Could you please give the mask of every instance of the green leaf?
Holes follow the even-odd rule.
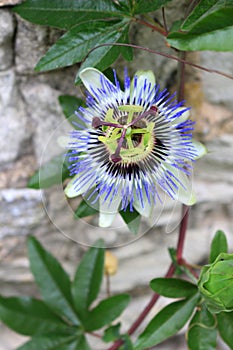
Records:
[[[139,337],[134,347],[134,350],[143,350],[151,347],[156,345],[160,343],[169,337],[175,334],[183,327],[190,317],[199,299],[199,294],[195,294],[192,298],[180,301],[175,302],[170,304],[160,311],[149,323],[143,332]]]
[[[75,212],[74,215],[75,218],[77,219],[89,216],[94,215],[98,213],[98,210],[88,205],[85,200],[82,200]]]
[[[190,323],[187,336],[189,338],[187,339],[189,350],[215,350],[216,348],[217,338],[216,319],[207,309],[203,303],[202,308],[197,310],[195,314]]]
[[[85,319],[88,312],[88,308],[98,295],[100,287],[102,281],[104,266],[104,248],[91,247],[84,256],[81,261],[77,269],[74,280],[73,285],[73,297],[76,309],[81,319]]]
[[[85,68],[90,67],[94,67],[101,71],[105,70],[116,60],[122,50],[117,46],[105,45],[107,46],[101,46],[97,48],[93,51],[89,53],[85,60],[80,67],[75,80],[75,84],[80,84],[81,82],[79,77],[79,73]],[[129,24],[126,20],[119,23],[120,27],[121,28],[116,31],[108,34],[109,38],[105,37],[105,36],[101,38],[97,46],[102,44],[115,43],[121,42],[123,37],[125,36],[128,31]]]
[[[232,51],[233,49],[232,45],[233,35],[233,5],[231,0],[204,0],[199,3],[181,26],[180,30],[174,31],[168,35],[168,41],[170,45],[181,50],[202,50],[225,51]],[[183,31],[189,31],[187,32],[182,32]]]
[[[30,179],[27,185],[30,188],[37,189],[44,188],[48,188],[52,186],[57,184],[61,184],[65,179],[69,177],[68,162],[67,158],[63,153],[53,158],[41,166],[40,169],[35,172]]]
[[[121,324],[119,323],[115,324],[117,325],[113,325],[104,330],[104,334],[102,338],[105,342],[114,342],[116,340],[121,338],[120,331]]]
[[[233,7],[232,0],[203,0],[199,2],[199,3],[190,14],[183,23],[181,27],[182,31],[192,31],[192,33],[201,34],[206,32],[210,32],[218,29],[222,29],[233,25]]]
[[[227,239],[223,231],[219,230],[215,233],[215,235],[212,241],[211,246],[209,259],[209,263],[213,263],[220,253],[227,253],[228,250]]]
[[[120,348],[119,350],[132,350],[134,349],[133,346],[132,342],[130,338],[127,334],[126,334],[122,336],[122,339],[124,343],[123,344]]]
[[[126,210],[123,210],[119,212],[121,216],[127,225],[129,229],[133,234],[137,234],[139,227],[141,217],[139,213],[134,209],[134,210],[132,213],[128,207]]]
[[[95,308],[90,311],[85,322],[85,328],[87,331],[91,331],[102,328],[102,327],[107,325],[109,324],[119,316],[124,310],[127,306],[130,300],[130,299],[129,295],[125,294],[121,294],[123,295],[117,295],[106,299],[101,301]]]
[[[185,33],[176,32],[169,34],[167,38],[168,43],[173,47],[180,50],[189,51],[199,51],[203,50],[222,51],[233,51],[233,47],[232,43],[233,39],[233,26],[230,26],[223,29],[216,30],[214,31],[201,34],[194,34],[190,33],[184,34]]]
[[[175,278],[154,278],[150,283],[151,288],[157,293],[166,297],[175,298],[187,298],[191,296],[196,293],[198,292],[197,286],[187,281]]]
[[[80,67],[76,76],[75,80],[75,84],[77,85],[81,83],[81,79],[79,77],[79,73],[85,68],[93,66],[94,67],[101,71],[105,71],[118,57],[120,53],[119,47],[115,46],[108,46],[104,47],[101,47],[94,51],[98,51],[98,57],[97,55],[95,56],[93,51],[88,57],[87,57]],[[105,47],[110,48],[108,52]]]
[[[85,107],[85,104],[82,99],[78,98],[74,96],[68,95],[60,95],[58,99],[61,106],[64,114],[67,119],[72,126],[76,129],[81,130],[80,125],[84,127],[84,123],[80,120],[79,121],[78,117],[73,113],[78,110],[80,106]]]
[[[120,51],[123,57],[128,61],[132,61],[133,59],[133,48],[129,46],[120,46]],[[121,42],[125,44],[129,44],[129,32],[127,29],[123,34],[121,38]]]
[[[99,44],[108,43],[113,43],[118,41],[122,34],[122,32],[125,28],[128,22],[126,19],[119,22],[95,20],[90,22],[90,21],[76,25],[68,32],[61,37],[48,51],[45,56],[42,57],[35,68],[38,71],[43,71],[50,70],[72,65],[72,64],[83,61],[90,50]],[[97,62],[94,64],[89,65],[94,67],[99,60],[99,56],[101,56],[101,51],[104,51],[104,56],[111,48],[111,46],[105,46],[94,52],[90,53],[92,60]]]
[[[133,12],[136,14],[141,14],[155,11],[164,6],[168,3],[172,1],[170,0],[146,0],[148,1],[142,0],[137,0],[132,3],[134,3]]]
[[[46,0],[26,0],[21,4],[15,7],[14,6],[14,11],[18,13],[23,18],[33,23],[53,26],[65,29],[68,29],[81,22],[94,20],[97,19],[105,19],[115,17],[120,18],[128,14],[128,10],[126,6],[118,6],[114,1],[104,0],[99,1],[93,0],[85,1],[87,0],[65,0],[67,1],[59,0],[50,1]]]
[[[61,331],[65,332],[67,330],[68,326],[43,303],[42,301],[31,298],[23,297],[4,297],[0,296],[0,319],[9,327],[20,334],[33,336],[32,335],[42,334],[53,331]]]
[[[217,313],[218,329],[221,337],[224,341],[230,348],[231,349],[233,349],[233,312],[222,312],[218,314]]]
[[[80,343],[82,338],[78,334],[74,335],[63,335],[56,333],[52,334],[48,334],[40,336],[34,337],[30,340],[18,348],[16,349],[19,350],[82,350],[90,350],[90,348],[84,348],[78,347]]]
[[[28,246],[30,263],[30,267],[45,303],[55,312],[61,315],[65,320],[69,320],[74,324],[78,325],[79,321],[72,304],[71,287],[70,279],[68,275],[57,260],[48,252],[44,249],[41,245],[33,236],[28,239]]]

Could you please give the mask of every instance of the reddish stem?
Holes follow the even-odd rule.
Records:
[[[189,207],[188,207],[185,205],[183,205],[182,208],[182,216],[179,230],[179,234],[177,246],[177,261],[179,265],[180,263],[181,261],[182,263],[182,257],[184,245],[185,237],[187,229],[189,212]]]
[[[129,335],[133,334],[146,317],[157,301],[159,299],[160,295],[156,293],[152,295],[152,297],[148,304],[138,317],[134,322],[130,328],[128,332],[128,336]],[[108,350],[117,350],[123,344],[123,340],[119,340],[115,342]],[[174,265],[172,264],[171,264],[165,276],[167,278],[172,277],[174,273],[175,269]]]
[[[166,37],[168,33],[167,32],[165,29],[159,26],[156,26],[143,20],[139,18],[134,18],[135,21],[144,25],[150,28],[155,31],[159,32],[162,35]]]

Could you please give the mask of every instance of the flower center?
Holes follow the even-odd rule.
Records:
[[[127,105],[123,105],[118,107],[117,111],[110,108],[107,112],[103,121],[98,117],[93,118],[92,126],[95,128],[101,128],[103,134],[97,138],[103,143],[104,143],[110,155],[110,160],[114,163],[122,162],[123,163],[136,162],[146,157],[150,153],[153,148],[155,140],[154,133],[154,121],[152,121],[157,112],[157,108],[153,105],[148,111],[143,112],[143,106]]]

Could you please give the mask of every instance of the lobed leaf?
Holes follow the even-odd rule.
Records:
[[[61,318],[54,314],[42,301],[27,297],[4,297],[0,296],[0,319],[9,327],[20,334],[27,335],[31,336],[50,332],[61,331],[65,332],[68,328],[67,324],[63,322]]]
[[[109,324],[119,316],[124,310],[127,306],[130,300],[130,299],[129,295],[125,294],[120,294],[122,295],[118,295],[110,297],[101,301],[95,308],[90,311],[85,322],[85,328],[87,331],[91,331],[102,328],[102,327],[107,325]]]
[[[139,337],[135,345],[134,346],[134,350],[143,350],[151,347],[156,345],[160,343],[169,337],[175,334],[183,327],[190,317],[199,299],[199,294],[195,294],[194,296],[189,299],[184,300],[175,302],[170,304],[160,311],[148,324],[143,332]]]
[[[201,309],[198,309],[195,314],[190,323],[187,335],[187,342],[190,350],[215,350],[217,343],[217,338],[216,319],[207,309],[203,303]]]
[[[59,0],[50,1],[46,0],[26,0],[21,4],[14,7],[14,11],[20,15],[20,16],[29,21],[36,24],[47,25],[65,29],[69,29],[75,25],[82,22],[87,21],[98,19],[105,19],[115,17],[121,18],[124,16],[128,15],[128,6],[120,6],[115,2],[107,0],[98,1],[94,0],[85,1],[87,0],[65,0],[67,1]]]
[[[55,312],[59,314],[64,317],[68,321],[70,321],[74,324],[79,325],[79,320],[74,309],[71,293],[71,283],[68,275],[57,260],[50,253],[45,250],[42,246],[33,236],[28,239],[28,246],[30,263],[30,267],[45,303]]]
[[[197,286],[187,281],[175,278],[154,278],[150,283],[150,287],[157,293],[163,296],[173,298],[187,298],[193,295],[198,292]]]
[[[81,261],[77,269],[73,283],[73,297],[76,309],[81,319],[85,320],[86,316],[88,313],[88,308],[98,295],[100,287],[102,281],[104,266],[104,248],[91,247],[84,256]]]
[[[74,63],[81,62],[87,55],[90,49],[102,43],[112,43],[117,42],[126,26],[128,21],[124,20],[119,22],[113,21],[94,20],[75,25],[56,42],[39,61],[35,68],[38,71],[45,71],[73,65]],[[107,46],[101,49],[106,50],[106,54],[110,50],[111,46]],[[96,51],[93,55],[97,58],[100,52]],[[94,66],[92,63],[90,66]]]
[[[82,350],[90,350],[90,348],[84,348],[79,347],[80,342],[82,338],[81,336],[76,334],[74,335],[66,335],[66,336],[56,333],[52,334],[49,334],[36,337],[34,337],[30,340],[18,348],[16,349],[19,350]]]
[[[117,58],[121,52],[121,48],[118,46],[107,45],[105,46],[101,46],[95,49],[94,51],[90,52],[81,65],[75,80],[75,84],[80,84],[81,82],[79,77],[79,73],[85,68],[90,67],[94,67],[101,71],[106,70]],[[119,22],[119,29],[106,35],[101,37],[98,43],[91,48],[93,48],[99,45],[104,44],[112,44],[117,43],[123,41],[125,36],[128,32],[129,26],[129,22],[126,20]]]

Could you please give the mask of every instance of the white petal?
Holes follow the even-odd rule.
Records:
[[[139,95],[141,88],[143,88],[145,81],[147,81],[147,84],[151,83],[151,88],[153,88],[156,82],[154,74],[151,70],[146,71],[140,70],[136,72],[134,76],[137,76],[137,88],[135,92],[134,81],[134,79],[132,79],[130,87],[130,98],[133,99],[137,100],[137,98]]]
[[[191,178],[186,175],[185,173],[178,169],[174,167],[164,163],[166,168],[175,176],[171,178],[178,188],[176,190],[174,187],[175,193],[172,192],[173,199],[179,201],[184,204],[189,205],[193,205],[196,201],[196,199],[194,191],[193,191]]]
[[[69,198],[73,198],[78,196],[84,193],[88,190],[90,189],[91,180],[84,184],[85,185],[80,185],[79,183],[80,175],[79,173],[72,178],[66,187],[64,191],[65,195]]]
[[[89,67],[84,69],[79,73],[79,76],[82,82],[88,91],[89,93],[93,95],[93,90],[96,91],[103,88],[101,81],[103,79],[110,85],[114,88],[116,88],[108,78],[106,78],[104,74],[95,68]]]
[[[147,80],[147,83],[151,83],[151,87],[153,87],[155,85],[156,81],[155,76],[153,72],[154,71],[149,70],[145,71],[141,70],[137,70],[139,71],[136,71],[135,76],[139,77],[138,78],[138,81],[139,85],[144,85],[144,81]]]
[[[149,203],[145,193],[143,193],[143,203],[144,207],[142,209],[141,201],[137,198],[136,194],[134,198],[133,206],[138,213],[143,216],[149,218],[151,216],[154,206],[154,204],[153,203]]]
[[[202,143],[195,140],[192,140],[192,144],[195,150],[196,156],[195,155],[194,159],[198,159],[202,157],[206,154],[207,154],[208,151],[205,145],[202,144]]]
[[[108,213],[101,213],[100,211],[99,218],[99,226],[105,228],[111,226],[111,225],[113,222],[115,218],[116,214],[117,213],[112,214]]]
[[[99,199],[99,226],[102,227],[108,227],[112,224],[117,213],[121,202],[121,196],[118,196],[114,197],[114,198],[110,204],[106,199],[105,201],[105,195],[101,195]]]
[[[178,117],[171,120],[171,124],[179,124],[185,122],[190,116],[190,112],[191,111],[187,110]],[[174,112],[170,114],[170,118],[171,117],[181,111],[186,109],[186,107],[180,107],[178,108],[177,108]]]

